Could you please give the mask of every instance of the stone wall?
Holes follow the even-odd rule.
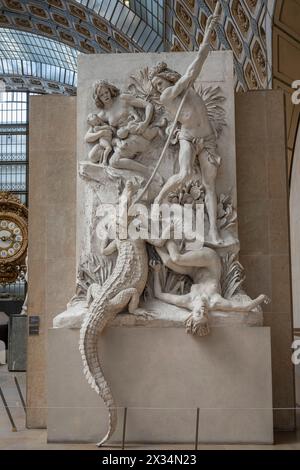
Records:
[[[76,274],[75,251],[76,177],[76,99],[72,97],[54,96],[34,96],[30,98],[29,163],[30,170],[29,181],[29,265],[29,286],[28,309],[29,315],[40,315],[40,336],[28,336],[27,385],[27,426],[31,428],[46,427],[46,349],[46,336],[54,315],[65,308],[67,302],[74,292]]]
[[[265,92],[238,93],[236,99],[237,165],[239,232],[241,248],[240,260],[245,268],[247,277],[246,284],[247,293],[252,297],[263,291],[271,298],[271,304],[264,306],[265,325],[271,327],[273,378],[273,391],[274,423],[276,428],[289,430],[294,427],[294,411],[286,408],[294,408],[294,372],[291,360],[292,330],[293,330],[291,292],[288,201],[288,190],[285,129],[284,98],[281,91]]]

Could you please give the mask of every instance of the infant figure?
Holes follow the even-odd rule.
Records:
[[[89,152],[88,156],[90,160],[94,163],[101,163],[107,165],[108,158],[112,150],[112,146],[113,130],[108,124],[104,123],[98,115],[94,113],[88,115],[87,121],[90,127],[85,137],[85,141],[88,143],[96,143]]]

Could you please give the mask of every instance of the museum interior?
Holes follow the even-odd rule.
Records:
[[[0,450],[195,449],[234,450],[239,449],[300,450],[300,198],[297,188],[300,183],[300,0],[0,0]],[[157,204],[175,211],[166,236],[143,232]],[[191,242],[186,230],[176,237],[179,217],[185,210],[202,218]],[[126,236],[121,235],[124,219],[113,226],[116,214],[126,213]],[[160,223],[168,219],[160,212]]]

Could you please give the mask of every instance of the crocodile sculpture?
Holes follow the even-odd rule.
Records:
[[[79,346],[83,362],[85,376],[92,388],[100,395],[108,409],[109,415],[109,421],[108,432],[97,445],[101,446],[110,438],[116,429],[117,421],[117,411],[110,388],[103,374],[97,351],[97,338],[103,331],[107,324],[115,318],[117,314],[127,307],[130,314],[134,313],[138,306],[140,297],[145,287],[148,275],[148,258],[145,240],[115,239],[106,249],[105,254],[110,254],[115,250],[119,251],[115,266],[111,274],[102,286],[93,283],[88,290],[89,311],[81,326]],[[127,182],[125,189],[128,199],[132,197],[132,186]]]

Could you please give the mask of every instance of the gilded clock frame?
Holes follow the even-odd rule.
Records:
[[[20,272],[24,268],[28,245],[28,211],[25,205],[21,203],[18,197],[8,192],[0,192],[0,220],[4,219],[12,221],[21,229],[23,238],[20,249],[16,254],[5,259],[4,258],[0,259],[0,282],[2,284],[15,282],[19,276]]]

